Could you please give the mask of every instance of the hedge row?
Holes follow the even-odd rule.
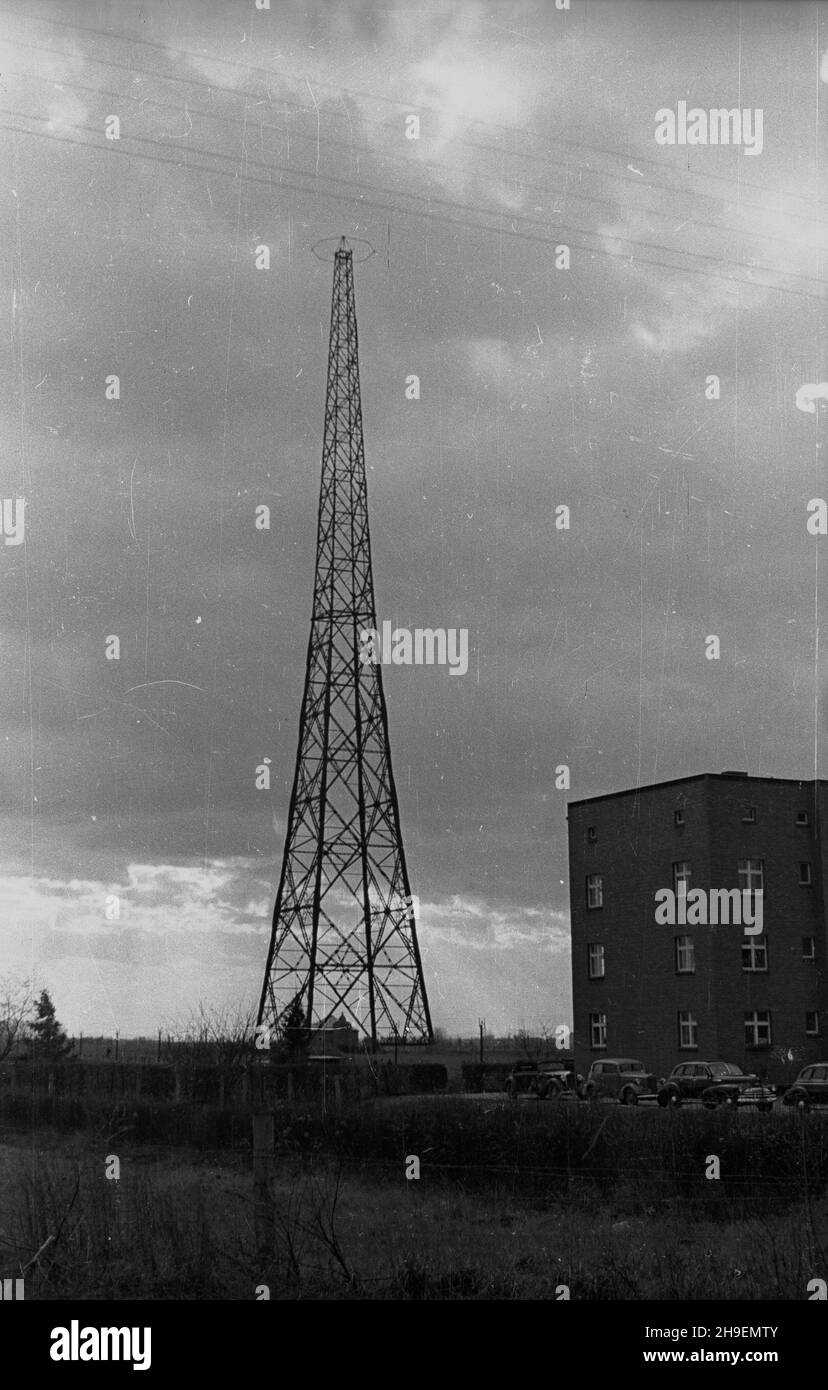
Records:
[[[507,1077],[514,1071],[514,1064],[505,1062],[462,1063],[461,1072],[465,1090],[475,1092],[484,1092],[505,1091]]]
[[[190,1103],[156,1102],[142,1099],[112,1102],[100,1097],[88,1097],[83,1100],[48,1095],[41,1092],[0,1095],[0,1140],[4,1129],[28,1132],[44,1128],[65,1132],[92,1131],[105,1145],[143,1143],[211,1150],[247,1151],[251,1146],[252,1111],[198,1105]]]
[[[194,1067],[163,1064],[96,1064],[65,1062],[50,1066],[16,1063],[0,1066],[0,1095],[25,1096],[45,1093],[51,1098],[71,1101],[104,1100],[112,1104],[142,1100],[234,1108],[254,1106],[290,1099],[358,1101],[380,1094],[395,1095],[431,1093],[444,1090],[448,1080],[445,1066],[431,1063],[399,1065],[379,1060],[373,1064],[343,1064],[295,1063],[253,1065],[247,1068],[203,1065]]]
[[[377,1077],[380,1093],[389,1095],[426,1094],[445,1091],[447,1083],[447,1068],[442,1064],[430,1063],[396,1066],[392,1063],[384,1063],[378,1068]]]

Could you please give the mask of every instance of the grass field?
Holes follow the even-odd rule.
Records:
[[[732,1115],[721,1113],[630,1112],[619,1107],[514,1106],[425,1098],[364,1106],[333,1115],[298,1107],[279,1111],[272,1195],[273,1230],[266,1251],[257,1252],[250,1151],[162,1150],[105,1135],[0,1132],[0,1274],[25,1276],[28,1299],[253,1299],[264,1284],[274,1299],[556,1299],[565,1285],[572,1299],[806,1299],[809,1280],[828,1277],[828,1126],[821,1117]],[[405,1180],[406,1157],[420,1158],[420,1179]],[[720,1159],[721,1177],[705,1177],[706,1159],[714,1153]],[[120,1178],[107,1178],[107,1155],[120,1158]]]

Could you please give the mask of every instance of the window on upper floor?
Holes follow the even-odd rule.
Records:
[[[588,977],[592,979],[601,978],[605,977],[605,947],[601,944],[591,942],[588,946]]]
[[[806,1011],[805,1018],[805,1031],[807,1036],[820,1036],[820,1016],[818,1011]]]
[[[738,861],[738,868],[739,886],[741,890],[752,892],[764,890],[764,861],[760,859],[743,859]]]
[[[812,883],[812,867],[810,862],[804,861],[799,862],[799,884],[805,886],[810,886]]]
[[[770,1047],[772,1042],[771,1015],[770,1011],[754,1011],[744,1013],[745,1047],[753,1049]]]
[[[686,934],[675,938],[675,965],[676,973],[695,973],[695,961],[694,946],[692,938]]]
[[[676,809],[674,812],[674,825],[678,827],[684,826],[685,822],[685,813],[683,809]]]
[[[586,877],[586,901],[588,909],[594,909],[603,907],[603,882],[602,875],[598,874],[591,874]]]
[[[593,826],[589,826],[587,829],[587,839],[588,843],[593,844],[597,842],[597,827]]]
[[[677,861],[672,864],[673,876],[673,890],[676,898],[686,897],[689,889],[691,874],[691,866],[689,861]]]
[[[802,936],[802,956],[803,960],[813,961],[815,958],[815,936]]]
[[[763,935],[758,937],[752,937],[741,944],[742,970],[746,972],[767,972],[768,968],[767,938]]]

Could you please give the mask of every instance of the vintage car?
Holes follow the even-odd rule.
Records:
[[[559,1065],[553,1064],[549,1067],[542,1067],[542,1079],[539,1095],[541,1099],[559,1100],[576,1099],[583,1099],[583,1088],[584,1080],[583,1076],[575,1071],[574,1062],[570,1065]]]
[[[755,1075],[743,1073],[738,1065],[721,1061],[693,1061],[678,1063],[668,1078],[659,1085],[658,1101],[661,1106],[680,1106],[684,1100],[700,1100],[710,1109],[722,1104],[756,1105],[757,1109],[765,1111],[770,1109],[775,1099],[774,1089],[761,1084]]]
[[[806,1110],[815,1105],[828,1105],[828,1063],[818,1063],[809,1065],[802,1069],[792,1086],[782,1095],[782,1101],[785,1105],[794,1106]]]
[[[634,1059],[604,1058],[591,1064],[584,1087],[584,1097],[589,1100],[607,1097],[616,1098],[623,1104],[634,1105],[643,1097],[654,1097],[657,1089],[655,1076],[647,1071],[643,1063]]]
[[[517,1063],[507,1079],[505,1089],[511,1099],[515,1099],[521,1094],[533,1094],[542,1099],[578,1098],[582,1079],[575,1074],[573,1059],[566,1059],[559,1062],[537,1063],[528,1061]]]

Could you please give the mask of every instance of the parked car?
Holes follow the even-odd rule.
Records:
[[[738,1065],[721,1061],[686,1061],[677,1065],[658,1089],[658,1103],[663,1106],[679,1106],[684,1100],[700,1099],[709,1108],[725,1103],[738,1104],[755,1104],[759,1110],[770,1110],[775,1098],[774,1090],[761,1084],[755,1075],[743,1073]]]
[[[743,1072],[738,1065],[721,1061],[709,1061],[683,1064],[697,1069],[694,1075],[677,1084],[685,1089],[678,1101],[669,1094],[663,1103],[676,1104],[689,1095],[698,1096],[706,1108],[712,1109],[723,1105],[740,1106],[755,1106],[759,1110],[765,1112],[770,1110],[776,1098],[776,1093],[773,1087],[762,1082],[757,1075]],[[674,1081],[672,1073],[664,1089],[669,1092]]]
[[[521,1094],[534,1094],[543,1099],[552,1099],[578,1095],[582,1079],[575,1074],[574,1061],[568,1059],[549,1063],[521,1062],[517,1063],[507,1079],[505,1089],[510,1098],[515,1099]]]
[[[539,1082],[539,1069],[537,1063],[528,1061],[516,1063],[512,1071],[506,1079],[505,1088],[507,1095],[512,1099],[516,1099],[519,1094],[537,1094]]]
[[[726,1104],[737,1107],[754,1106],[761,1112],[770,1112],[776,1099],[776,1092],[773,1087],[762,1083],[755,1077],[746,1077],[748,1084],[743,1084],[741,1079],[720,1082],[706,1089],[702,1094],[702,1102],[706,1108],[713,1109]]]
[[[602,1059],[591,1064],[584,1087],[585,1099],[598,1099],[604,1097],[615,1097],[623,1104],[636,1105],[641,1097],[656,1096],[656,1077],[648,1072],[641,1061],[630,1059]]]
[[[542,1068],[542,1078],[539,1094],[541,1099],[565,1100],[572,1099],[583,1099],[584,1077],[575,1071],[574,1062],[570,1065],[553,1065],[549,1068]]]
[[[782,1096],[783,1104],[797,1106],[805,1110],[814,1105],[828,1105],[828,1063],[819,1063],[807,1066],[802,1070],[794,1083]]]

